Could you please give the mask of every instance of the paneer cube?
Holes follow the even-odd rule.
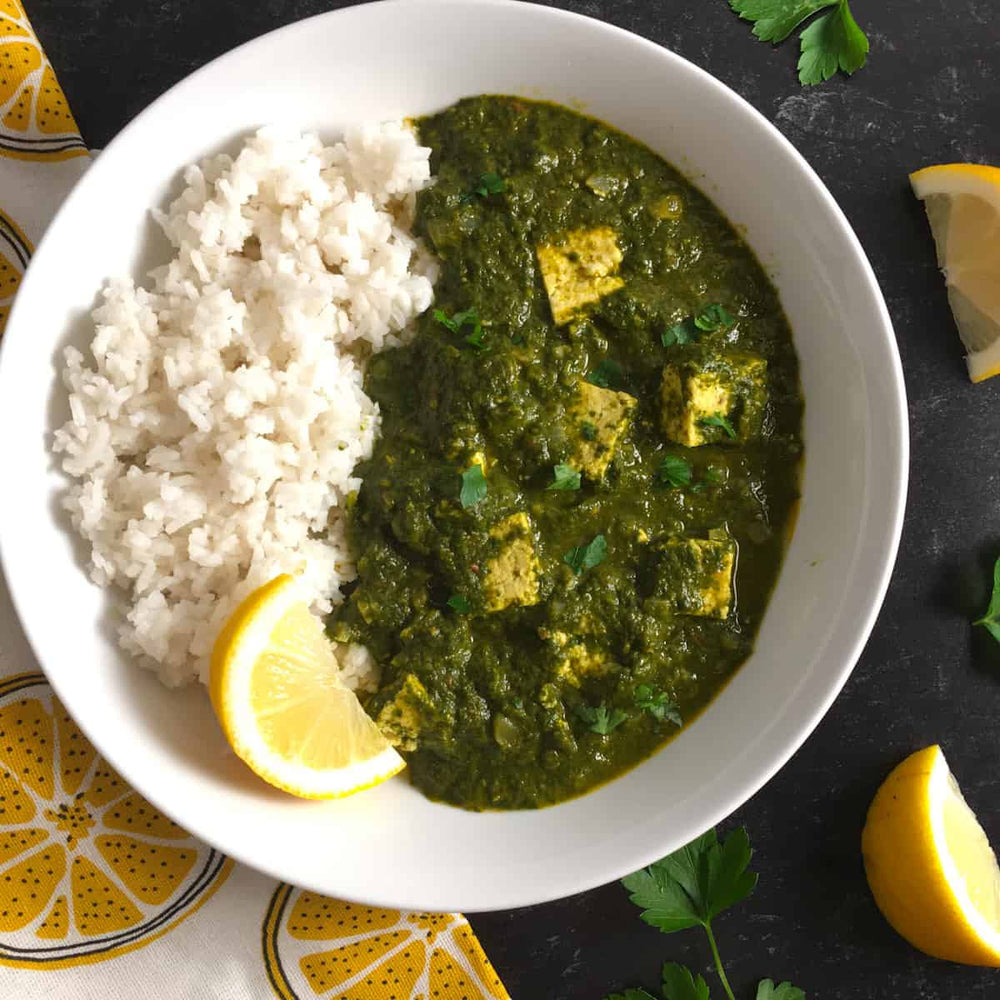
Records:
[[[568,637],[568,641],[556,666],[555,675],[575,687],[579,687],[582,681],[589,677],[605,675],[610,669],[611,664],[603,650],[590,648],[580,637]]]
[[[567,233],[559,244],[542,244],[535,249],[554,321],[558,327],[565,324],[584,307],[621,288],[624,283],[616,273],[622,260],[622,253],[618,246],[614,230],[608,227],[599,227],[588,230],[577,230]]]
[[[576,398],[568,410],[572,426],[571,433],[576,442],[574,449],[566,462],[595,481],[603,477],[620,441],[628,429],[637,403],[635,398],[623,392],[602,388],[582,380],[578,384]]]
[[[677,537],[668,539],[656,545],[652,552],[653,564],[653,598],[670,602],[679,614],[708,617],[724,618],[728,616],[732,600],[732,579],[736,553],[736,543],[730,539],[694,539]]]
[[[540,600],[538,573],[541,565],[535,553],[532,526],[528,515],[523,511],[506,518],[491,529],[490,536],[497,543],[498,551],[496,555],[487,560],[483,577],[482,593],[486,611],[499,611],[511,606],[526,606],[536,604]]]
[[[387,740],[400,750],[411,751],[416,749],[421,732],[430,718],[437,714],[437,709],[425,687],[413,673],[407,673],[395,687],[395,692],[388,692],[388,697],[377,710],[374,717],[378,727]],[[387,694],[380,692],[379,701]]]
[[[733,354],[711,358],[706,361],[689,360],[664,367],[661,384],[661,425],[664,433],[672,442],[691,447],[709,443],[725,442],[731,439],[727,426],[731,427],[738,440],[749,440],[759,434],[766,401],[766,362],[760,357]]]

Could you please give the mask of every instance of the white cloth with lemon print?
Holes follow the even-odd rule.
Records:
[[[0,580],[0,997],[27,1000],[133,1000],[138,997],[172,1000],[321,997],[342,1000],[510,1000],[467,922],[461,915],[404,913],[353,905],[281,884],[235,863],[189,835],[137,794],[102,760],[55,697],[31,654]],[[63,93],[18,0],[0,0],[0,335],[32,249],[59,203],[86,168],[89,157]]]

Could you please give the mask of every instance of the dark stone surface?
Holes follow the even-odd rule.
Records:
[[[851,219],[879,276],[896,328],[909,393],[912,436],[912,474],[906,526],[896,573],[877,627],[848,685],[816,732],[780,774],[729,822],[746,824],[754,843],[761,884],[752,898],[718,921],[717,934],[738,997],[751,998],[758,977],[791,978],[813,998],[986,998],[1000,996],[1000,974],[939,963],[911,950],[883,923],[866,889],[858,840],[867,804],[885,773],[906,754],[933,741],[942,742],[961,784],[988,831],[1000,840],[1000,648],[967,624],[985,604],[990,563],[1000,550],[1000,470],[996,461],[1000,379],[975,388],[968,383],[921,208],[909,192],[905,174],[921,165],[954,159],[1000,163],[999,6],[991,0],[854,0],[854,12],[872,39],[870,65],[854,77],[803,90],[795,80],[793,43],[774,50],[757,43],[720,0],[577,0],[560,5],[604,19],[670,47],[725,81],[775,122],[815,167]],[[207,60],[264,31],[340,4],[306,0],[28,0],[29,11],[89,143],[100,147],[159,93]],[[577,897],[523,911],[482,915],[472,921],[516,1000],[597,1000],[621,985],[656,986],[659,964],[669,958],[708,972],[709,952],[699,931],[666,937],[641,924],[619,885],[612,885]]]

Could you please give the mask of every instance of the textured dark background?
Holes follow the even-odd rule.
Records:
[[[761,885],[751,899],[718,921],[717,932],[737,996],[750,999],[758,977],[790,978],[814,998],[942,999],[1000,997],[1000,972],[962,968],[928,959],[904,944],[881,919],[867,891],[858,844],[866,808],[880,780],[904,755],[931,742],[941,741],[964,790],[988,830],[1000,840],[1000,648],[967,623],[985,605],[991,560],[1000,552],[1000,506],[997,452],[1000,380],[973,388],[967,379],[921,209],[908,190],[906,172],[929,163],[954,160],[1000,163],[1000,6],[996,0],[853,0],[854,11],[873,43],[869,66],[854,77],[803,90],[796,81],[794,43],[774,50],[755,41],[722,0],[578,0],[559,5],[609,21],[671,48],[725,81],[779,127],[815,167],[851,220],[875,267],[895,323],[907,384],[912,435],[911,485],[906,526],[895,576],[874,634],[845,690],[813,736],[777,777],[725,825],[746,824],[755,847]],[[239,43],[285,23],[344,4],[302,0],[30,0],[29,11],[88,142],[101,147],[147,103],[186,74]],[[700,931],[666,937],[640,923],[621,886],[613,886],[524,911],[480,915],[472,921],[515,1000],[595,1000],[624,985],[656,986],[659,966],[668,957],[708,972],[709,954]],[[716,1000],[723,993],[709,974]]]

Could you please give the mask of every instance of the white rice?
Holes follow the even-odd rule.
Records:
[[[361,482],[351,474],[356,463],[370,455],[380,416],[362,388],[364,361],[373,352],[405,341],[408,324],[431,304],[434,262],[409,232],[416,192],[429,182],[429,152],[401,122],[354,128],[336,145],[324,146],[316,136],[267,127],[248,140],[235,159],[222,154],[187,169],[182,195],[157,219],[177,252],[169,263],[152,271],[148,289],[121,278],[109,282],[93,315],[96,330],[88,357],[68,347],[65,373],[71,418],[55,435],[54,447],[73,482],[64,501],[75,527],[91,546],[90,575],[98,585],[118,587],[127,604],[120,627],[120,643],[170,686],[206,677],[212,644],[227,616],[249,592],[281,572],[298,572],[315,612],[328,612],[355,571],[344,540],[343,501]],[[357,647],[340,651],[342,667],[357,683],[372,683],[370,658]]]

